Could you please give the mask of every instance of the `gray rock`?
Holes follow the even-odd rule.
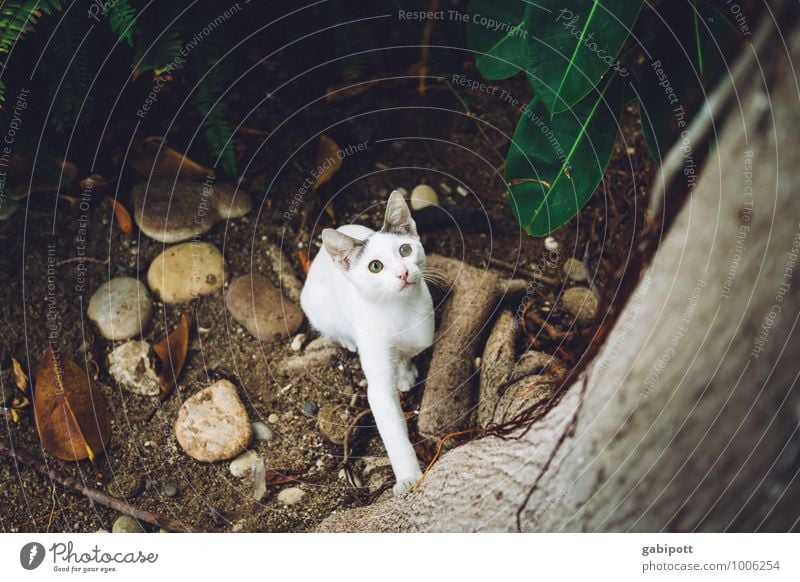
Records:
[[[137,184],[132,190],[134,210],[134,219],[142,232],[149,237],[164,243],[172,243],[188,240],[210,230],[214,224],[220,221],[243,216],[250,211],[252,204],[249,194],[230,185],[224,184],[209,184],[187,181],[156,180]]]
[[[144,533],[144,530],[137,520],[127,515],[120,515],[114,522],[112,528],[112,533]]]
[[[277,497],[278,501],[283,504],[289,506],[295,505],[301,501],[305,494],[303,490],[298,487],[291,487],[281,490]]]
[[[564,292],[561,299],[563,307],[574,316],[578,323],[586,324],[591,322],[596,317],[599,303],[597,297],[592,290],[584,287],[573,287]]]
[[[108,356],[108,370],[110,375],[124,388],[134,393],[147,396],[158,396],[160,392],[160,383],[150,355],[150,346],[146,341],[133,340],[117,346]]]
[[[304,414],[310,417],[315,417],[319,410],[319,406],[315,400],[311,399],[307,399],[304,403],[302,407]]]
[[[171,498],[175,497],[178,493],[178,489],[177,486],[171,483],[166,483],[163,488],[163,492],[166,497]]]
[[[222,255],[218,249],[209,243],[197,242],[188,242],[168,248],[155,258],[151,264],[147,276],[148,286],[167,304],[186,303],[197,297],[214,293],[222,288],[228,277],[228,271]]]
[[[259,441],[268,441],[273,439],[275,435],[273,429],[269,427],[266,423],[259,421],[250,424],[253,431],[254,438]]]
[[[247,448],[252,436],[252,429],[245,409],[237,394],[235,386],[227,380],[220,380],[211,386],[200,391],[186,400],[180,408],[175,425],[175,433],[179,444],[188,455],[200,461],[209,462],[219,461],[233,458]]]
[[[88,316],[95,324],[104,338],[111,340],[124,340],[140,334],[149,323],[153,315],[152,303],[149,292],[143,283],[137,279],[126,277],[119,277],[110,280],[99,287],[91,297],[87,311]]]
[[[247,329],[251,335],[264,342],[273,342],[285,340],[297,331],[302,324],[304,317],[302,311],[294,304],[287,299],[264,277],[252,273],[234,279],[229,286],[226,296],[226,305],[233,318]]]

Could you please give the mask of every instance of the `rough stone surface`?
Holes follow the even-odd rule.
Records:
[[[291,506],[299,503],[306,493],[298,487],[290,487],[280,491],[277,497],[278,501],[284,505]]]
[[[241,478],[253,473],[255,464],[259,458],[257,453],[254,451],[246,451],[237,457],[230,463],[229,468],[231,473],[234,477]]]
[[[353,419],[349,411],[348,407],[341,405],[326,404],[320,408],[317,419],[317,425],[320,432],[325,438],[334,444],[339,445],[343,445],[349,427]]]
[[[143,529],[137,520],[127,515],[120,515],[114,522],[112,528],[112,533],[144,533]]]
[[[187,399],[180,408],[175,425],[175,432],[178,442],[186,453],[199,461],[212,462],[233,458],[246,448],[252,438],[252,429],[245,409],[237,394],[235,386],[227,380],[221,380]]]
[[[149,287],[166,303],[171,304],[187,302],[198,296],[208,295],[220,290],[228,277],[228,272],[222,255],[218,249],[209,243],[197,242],[188,242],[168,248],[154,259],[148,271],[147,279]]]
[[[126,277],[118,277],[110,280],[99,287],[91,297],[87,311],[87,315],[96,325],[101,333],[106,339],[118,341],[128,339],[139,334],[149,323],[152,317],[153,310],[150,295],[144,284],[137,279]]]
[[[287,299],[263,276],[253,273],[235,278],[231,283],[226,294],[226,305],[233,318],[247,329],[249,333],[261,341],[270,342],[285,340],[296,332],[302,324],[304,317],[302,311],[294,304]]]
[[[115,348],[108,356],[108,370],[110,375],[124,388],[134,393],[147,396],[156,396],[160,394],[160,382],[153,365],[153,361],[150,356],[150,346],[146,341],[132,340]]]
[[[565,291],[561,299],[563,307],[573,315],[579,323],[585,324],[591,322],[596,317],[598,308],[598,300],[594,292],[587,288],[583,287],[573,287]]]
[[[563,272],[572,280],[576,282],[583,282],[587,280],[587,269],[585,263],[578,259],[570,258],[565,261],[562,267]]]
[[[199,182],[163,180],[138,183],[132,190],[134,210],[134,219],[142,232],[149,237],[164,243],[172,243],[188,240],[211,229],[214,224],[222,220],[241,217],[249,212],[252,205],[250,197],[247,193],[227,184],[206,184]]]

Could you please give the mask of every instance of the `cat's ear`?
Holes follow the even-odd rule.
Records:
[[[417,236],[416,224],[411,215],[411,212],[402,195],[399,191],[395,190],[390,194],[384,219],[382,231],[413,236]]]
[[[334,229],[327,228],[322,231],[322,238],[325,249],[338,267],[344,271],[348,271],[356,259],[359,257],[365,246],[363,242],[347,235]]]

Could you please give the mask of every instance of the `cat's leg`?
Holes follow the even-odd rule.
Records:
[[[408,492],[421,476],[421,473],[415,451],[409,440],[407,426],[396,387],[396,367],[393,363],[391,355],[372,348],[364,348],[361,354],[361,362],[368,384],[367,392],[369,404],[380,435],[385,447],[396,478],[395,495],[399,496]]]

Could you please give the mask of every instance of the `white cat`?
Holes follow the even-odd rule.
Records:
[[[361,225],[346,225],[336,229],[325,229],[322,234],[323,246],[311,265],[301,297],[301,304],[312,326],[329,338],[351,351],[357,351],[368,383],[368,401],[396,477],[395,495],[405,495],[421,476],[418,460],[409,439],[398,391],[408,391],[417,381],[417,369],[410,359],[433,344],[434,316],[432,299],[424,278],[425,254],[409,209],[401,194],[395,190],[389,197],[382,230],[376,231]]]

